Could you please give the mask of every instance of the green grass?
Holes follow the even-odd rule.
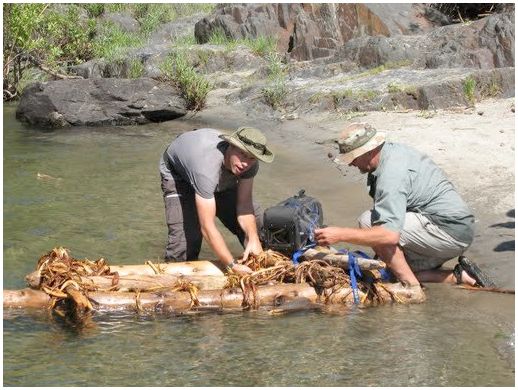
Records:
[[[209,37],[208,43],[212,45],[227,45],[230,41],[231,43],[232,39],[227,37],[225,33],[222,29],[214,29],[216,30],[212,31]]]
[[[272,107],[273,109],[277,109],[282,106],[286,98],[288,93],[285,81],[281,79],[276,79],[271,81],[270,81],[268,85],[262,89],[262,94],[264,99],[266,103]]]
[[[435,116],[436,112],[434,111],[425,110],[421,110],[417,116],[425,119],[429,119]]]
[[[402,92],[410,95],[417,96],[417,87],[412,85],[404,85],[393,82],[392,82],[387,85],[387,92],[390,93],[398,93]]]
[[[392,82],[387,85],[387,91],[390,93],[396,93],[401,92],[403,91],[403,87],[396,83]]]
[[[492,74],[490,79],[487,84],[483,84],[481,87],[481,91],[480,92],[481,96],[486,97],[496,97],[501,95],[502,91],[502,86],[500,81],[498,77],[494,74]]]
[[[117,61],[124,57],[130,49],[141,46],[143,43],[142,37],[136,33],[129,33],[124,31],[118,26],[112,23],[104,23],[100,26],[98,35],[94,40],[93,45],[93,49],[95,57],[103,58],[108,61]]]
[[[399,61],[395,61],[389,62],[353,75],[341,78],[338,82],[345,82],[362,78],[367,77],[373,76],[381,73],[387,70],[396,69],[411,65],[413,63],[409,60],[403,60]]]
[[[198,74],[188,61],[185,51],[180,50],[167,57],[165,61],[161,64],[160,68],[164,74],[166,79],[177,85],[187,103],[188,109],[197,111],[204,107],[207,95],[212,88],[212,84],[202,75]]]
[[[245,39],[235,39],[228,37],[222,29],[215,29],[211,34],[207,43],[213,45],[224,46],[227,51],[233,51],[240,45],[248,47],[254,54],[265,58],[269,55],[275,53],[277,48],[277,38],[266,36],[260,36],[253,39],[249,38]]]
[[[288,94],[288,90],[286,82],[287,67],[281,62],[281,56],[277,53],[271,52],[266,54],[268,79],[268,84],[261,90],[265,102],[274,109],[277,109],[283,105]]]
[[[365,90],[357,89],[359,90],[347,89],[340,90],[331,92],[331,96],[335,104],[335,105],[339,105],[342,101],[346,99],[351,100],[371,100],[378,96],[379,96],[379,92],[374,90]]]
[[[474,104],[476,99],[475,95],[476,89],[476,81],[471,75],[464,80],[463,85],[463,89],[464,95],[466,99],[470,104]]]
[[[248,39],[244,40],[244,44],[255,54],[259,56],[264,57],[276,52],[277,46],[277,40],[273,37],[260,36],[255,39]]]
[[[142,77],[142,76],[144,72],[144,66],[141,61],[137,58],[132,58],[129,64],[128,71],[128,78],[132,78],[133,79]]]
[[[196,45],[196,40],[194,35],[192,34],[188,34],[190,35],[185,35],[177,37],[175,37],[172,41],[173,45],[179,47],[185,47],[192,46]]]

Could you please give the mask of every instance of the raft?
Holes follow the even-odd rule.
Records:
[[[241,277],[232,273],[225,273],[213,262],[205,260],[175,263],[154,263],[149,261],[141,265],[110,266],[103,257],[95,261],[73,259],[66,248],[55,248],[39,259],[36,270],[26,277],[28,287],[21,290],[3,290],[3,309],[18,308],[47,309],[65,316],[72,313],[76,317],[98,311],[132,311],[142,313],[171,313],[180,315],[211,311],[220,312],[251,310],[266,310],[271,314],[280,314],[293,311],[338,308],[344,312],[353,307],[368,307],[391,303],[420,303],[426,300],[422,290],[408,288],[398,283],[385,283],[380,280],[378,270],[386,266],[383,262],[371,259],[357,259],[356,264],[365,279],[360,279],[354,284],[348,274],[350,257],[332,252],[324,248],[317,248],[306,252],[299,265],[295,265],[289,258],[269,250],[258,256],[252,256],[244,263],[252,269],[254,273]]]

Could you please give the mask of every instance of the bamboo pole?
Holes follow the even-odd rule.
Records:
[[[306,260],[321,260],[326,262],[331,265],[347,270],[349,269],[349,259],[348,255],[344,254],[336,253],[332,253],[311,248],[304,252],[303,257]],[[386,264],[380,260],[370,259],[366,259],[357,257],[357,262],[361,270],[381,269],[386,268]]]

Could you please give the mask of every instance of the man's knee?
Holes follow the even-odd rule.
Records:
[[[358,220],[358,224],[360,228],[370,228],[371,226],[371,210],[367,210],[359,216]]]

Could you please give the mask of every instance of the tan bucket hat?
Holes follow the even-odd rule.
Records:
[[[239,127],[236,131],[229,135],[227,134],[221,134],[219,137],[242,150],[251,154],[257,159],[266,163],[271,163],[274,159],[274,154],[266,145],[267,140],[263,133],[258,129],[251,127]]]
[[[385,142],[386,134],[382,132],[378,132],[374,127],[367,123],[352,123],[345,128],[341,133],[339,137],[335,142],[338,143],[339,149],[339,154],[334,161],[339,164],[349,164],[358,157],[374,149]]]

